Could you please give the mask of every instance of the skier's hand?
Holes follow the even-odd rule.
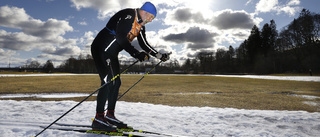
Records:
[[[134,57],[136,58],[141,62],[147,60],[149,60],[150,57],[147,53],[143,52],[138,52],[140,53],[136,53]]]
[[[170,59],[170,54],[172,53],[162,53],[164,54],[159,53],[155,56],[157,56],[157,58],[164,62]]]

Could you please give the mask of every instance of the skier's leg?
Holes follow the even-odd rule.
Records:
[[[98,93],[97,98],[97,103],[96,112],[99,113],[104,113],[105,106],[107,98],[108,98],[109,92],[110,92],[108,86],[110,85],[105,85],[107,86],[102,87]],[[100,72],[99,74],[101,81],[101,85],[105,84],[108,81],[104,81],[105,78],[108,77],[108,67],[102,67],[104,71]]]
[[[120,72],[120,70],[118,58],[112,58],[110,64],[111,64],[110,67],[109,75],[112,75],[112,77],[119,75],[117,79],[113,79],[115,80],[109,85],[113,85],[111,86],[109,86],[110,93],[108,97],[108,109],[106,117],[107,120],[108,118],[108,122],[118,127],[119,128],[127,128],[127,124],[126,124],[119,120],[115,117],[114,112],[118,96],[119,92],[119,89],[121,85]]]
[[[109,44],[107,44],[110,39],[106,39],[105,35],[103,34],[106,33],[102,30],[97,36],[93,42],[91,46],[91,52],[101,81],[101,85],[105,84],[107,82],[106,80],[108,76],[109,70],[110,72],[109,67],[110,68],[106,61],[108,57],[108,55],[103,51],[104,47]],[[97,97],[96,115],[92,123],[92,129],[95,130],[112,131],[116,131],[116,128],[115,128],[106,120],[104,110],[107,98],[108,98],[108,91],[109,93],[108,85],[105,86],[99,90]]]
[[[102,85],[106,82],[105,79],[108,75],[109,71],[109,69],[108,65],[106,61],[107,56],[106,58],[105,52],[104,54],[102,49],[101,51],[100,45],[104,43],[103,42],[98,40],[97,38],[96,38],[92,45],[91,49],[91,53],[95,63],[96,68],[99,74],[100,80]],[[99,113],[104,113],[104,110],[106,102],[108,95],[108,85],[100,89],[97,96],[97,103],[96,112]]]
[[[110,90],[108,98],[108,110],[114,110],[115,108],[116,103],[119,91],[120,86],[121,86],[120,69],[119,62],[117,57],[110,59],[110,68],[109,75],[111,75],[111,77],[107,79],[110,79],[118,75],[120,75],[110,83],[109,90]]]

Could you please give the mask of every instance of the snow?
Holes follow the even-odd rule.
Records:
[[[257,75],[215,75],[213,76],[229,77],[233,77],[246,78],[263,79],[278,80],[282,80],[299,81],[307,81],[320,82],[320,77],[318,76],[273,76]]]
[[[248,136],[253,137],[263,137],[267,136],[274,137],[300,137],[313,136],[315,137],[320,135],[320,112],[292,111],[256,110],[252,110],[228,108],[198,107],[177,107],[144,103],[135,103],[120,101],[117,104],[116,115],[119,119],[138,129],[170,134],[174,134],[193,137],[194,136],[205,137],[218,136],[227,137],[231,136],[238,137]],[[47,126],[66,112],[78,103],[74,101],[26,101],[0,100],[0,137],[27,137],[34,136],[43,129],[38,126]],[[84,102],[60,120],[59,123],[79,124],[91,124],[91,118],[94,118],[96,101],[87,101]],[[104,137],[103,135],[87,134],[47,129],[39,136],[44,137],[68,137],[72,136],[81,137]],[[320,82],[320,77],[308,77],[296,76],[288,77],[266,76],[251,76],[245,75],[232,77],[242,77],[287,80],[311,81]],[[2,95],[4,99],[9,96],[14,97],[20,96],[27,97],[53,97],[58,96],[62,97],[79,96],[85,96],[78,94],[55,94],[49,95],[39,94],[33,95],[24,94],[16,95],[10,94],[6,96]],[[320,99],[319,97],[309,96],[300,96],[306,98]],[[0,75],[0,77],[8,77],[9,75]],[[206,92],[201,92],[201,94],[211,94]],[[312,105],[313,102],[306,102]]]
[[[90,95],[91,94],[79,93],[55,93],[51,94],[47,93],[42,93],[44,94],[1,94],[0,98],[63,98],[80,97],[86,97]],[[92,96],[96,96],[96,94],[95,94]]]
[[[176,107],[143,103],[134,103],[119,101],[117,104],[116,113],[118,118],[126,122],[130,125],[141,130],[145,130],[173,134],[188,136],[198,136],[202,137],[221,136],[255,136],[277,136],[281,137],[290,136],[296,136],[300,137],[311,136],[318,136],[320,133],[320,112],[311,113],[303,111],[281,111],[259,110],[251,110],[228,108],[196,107]],[[0,100],[0,129],[0,135],[4,137],[33,136],[42,130],[39,126],[47,126],[64,113],[78,103],[73,101],[49,101],[45,102],[37,101],[24,101]],[[95,101],[86,101],[79,106],[57,122],[63,123],[76,124],[90,124],[95,112]],[[39,136],[48,137],[71,137],[69,136],[86,137],[93,136],[98,137],[103,135],[84,134],[75,132],[70,132],[48,129]]]
[[[0,74],[0,77],[21,77],[36,76],[65,76],[80,75],[98,75],[96,74],[70,74],[63,73],[59,74]]]

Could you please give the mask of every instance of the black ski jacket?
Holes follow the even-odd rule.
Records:
[[[121,49],[125,49],[131,56],[135,56],[133,55],[139,51],[131,45],[131,41],[128,39],[128,35],[133,28],[134,23],[141,23],[142,21],[138,11],[140,9],[123,9],[110,18],[109,22],[106,25],[106,29],[110,32],[109,34],[115,35],[116,41],[120,46]],[[138,39],[139,44],[142,49],[153,56],[155,56],[158,52],[147,42],[145,32],[145,26],[141,26],[141,28],[138,36],[136,36]]]

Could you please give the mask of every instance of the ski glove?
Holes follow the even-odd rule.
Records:
[[[170,59],[170,54],[172,53],[168,53],[160,54],[162,53],[157,53],[156,56],[157,58],[164,62]]]
[[[147,53],[143,52],[139,52],[135,53],[133,57],[137,58],[140,62],[147,60],[149,60],[150,57]]]

